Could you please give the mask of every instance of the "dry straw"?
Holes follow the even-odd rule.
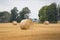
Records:
[[[13,21],[13,25],[17,25],[17,22],[15,21]]]
[[[20,24],[21,29],[29,29],[31,24],[33,23],[32,20],[28,19],[25,19],[21,21]]]
[[[60,24],[60,21],[57,21],[58,24]]]
[[[44,24],[47,25],[49,24],[49,21],[44,21]]]

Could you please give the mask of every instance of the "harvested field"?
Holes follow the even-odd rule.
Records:
[[[50,25],[40,24],[36,23],[31,25],[31,28],[27,30],[21,30],[20,28],[20,24],[19,23],[16,25],[11,24],[13,23],[0,23],[0,40],[60,40],[60,24],[48,24]]]

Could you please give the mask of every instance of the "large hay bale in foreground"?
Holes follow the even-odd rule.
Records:
[[[49,21],[44,21],[44,24],[47,25],[49,24]]]
[[[25,19],[21,21],[20,25],[21,29],[29,29],[31,24],[33,23],[33,21],[29,19]]]
[[[57,21],[58,24],[60,24],[60,21]]]
[[[13,25],[17,25],[17,22],[15,21],[13,21]]]

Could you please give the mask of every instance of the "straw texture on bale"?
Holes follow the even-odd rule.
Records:
[[[44,24],[47,25],[49,24],[49,21],[44,21]]]
[[[12,24],[17,25],[17,22],[15,21],[12,22],[14,23]]]
[[[33,23],[32,20],[28,19],[25,19],[21,21],[20,24],[21,29],[29,29],[31,24]]]

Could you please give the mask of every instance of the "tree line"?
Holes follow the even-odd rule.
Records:
[[[58,21],[58,18],[60,20],[60,6],[59,5],[57,6],[57,4],[56,3],[51,3],[50,5],[46,5],[42,7],[38,12],[38,17],[39,17],[40,22],[48,21],[52,23],[56,23]],[[2,24],[3,22],[12,22],[12,21],[17,21],[17,22],[20,22],[21,20],[23,20],[23,19],[29,19],[29,15],[31,11],[28,7],[25,7],[21,11],[18,10],[17,7],[15,7],[13,9],[11,9],[11,11],[9,12],[7,11],[0,12],[0,21]],[[11,13],[10,12],[11,12]]]
[[[28,7],[24,7],[19,13],[17,7],[13,7],[15,8],[11,9],[11,13],[10,13],[7,11],[0,12],[0,21],[1,23],[6,22],[4,23],[9,22],[15,21],[19,22],[24,19],[28,19],[29,18],[28,14],[29,16],[30,10]]]
[[[46,6],[46,5],[42,7],[39,11],[38,15],[41,22],[48,21],[52,23],[56,23],[58,20],[59,19],[58,16],[60,16],[60,7],[56,5],[58,4],[55,3],[51,3],[50,5]]]

